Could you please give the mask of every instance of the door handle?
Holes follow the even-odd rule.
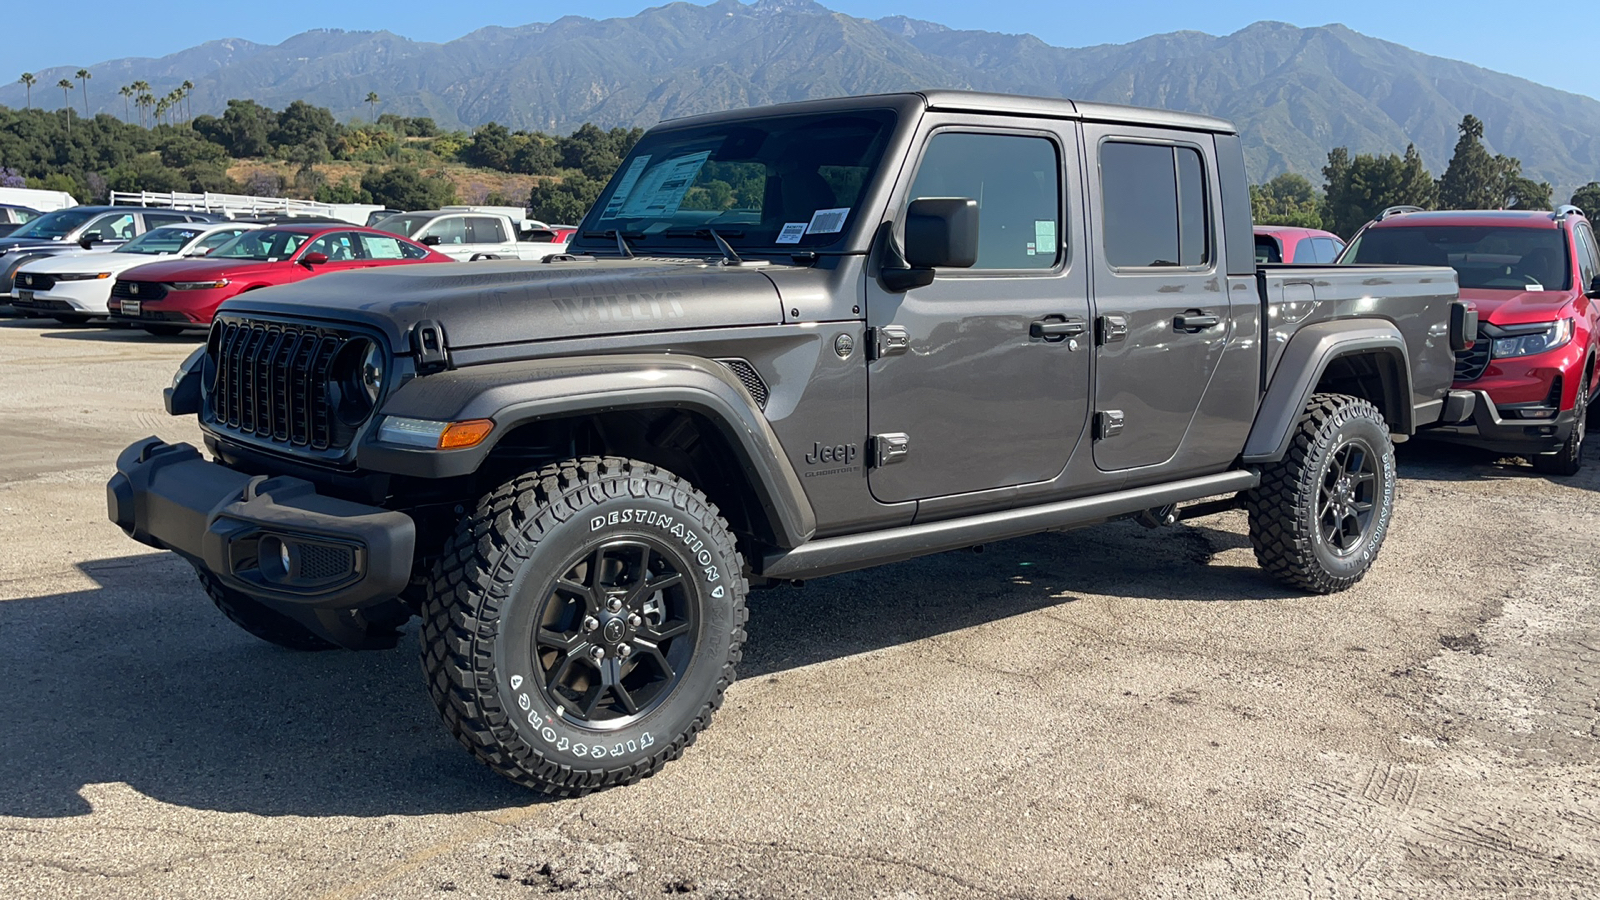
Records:
[[[1174,330],[1185,331],[1192,333],[1219,325],[1221,319],[1216,315],[1194,310],[1175,317],[1174,322]]]
[[[1074,337],[1085,333],[1087,329],[1086,323],[1081,320],[1073,319],[1062,319],[1054,317],[1032,322],[1028,331],[1031,339],[1041,339],[1051,342],[1058,342],[1068,337]]]

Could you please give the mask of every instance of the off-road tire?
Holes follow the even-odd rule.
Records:
[[[516,477],[484,496],[462,520],[434,566],[420,632],[422,665],[431,694],[448,729],[475,757],[509,780],[553,796],[573,796],[646,778],[680,755],[709,724],[735,674],[745,636],[747,582],[734,538],[714,505],[688,482],[651,464],[614,457],[584,457]],[[636,714],[605,721],[557,701],[549,687],[565,670],[550,658],[581,662],[610,633],[612,618],[577,651],[549,649],[550,612],[573,585],[612,598],[619,588],[601,586],[606,548],[651,544],[656,564],[681,572],[671,602],[696,611],[680,633],[693,637],[676,677]],[[639,597],[667,597],[643,587],[653,582],[648,553],[637,581]],[[622,681],[627,659],[613,651],[612,674],[597,677]],[[602,686],[595,695],[620,701],[621,694]],[[586,575],[575,576],[591,553]]]
[[[1382,413],[1367,400],[1339,394],[1314,394],[1293,429],[1291,441],[1284,458],[1263,470],[1260,485],[1245,494],[1251,540],[1258,563],[1278,580],[1305,591],[1326,594],[1348,589],[1366,574],[1381,548],[1392,514],[1396,478],[1393,446]],[[1322,490],[1338,454],[1351,445],[1371,451],[1374,481],[1370,491],[1371,514],[1357,540],[1343,553],[1330,546],[1323,532]]]
[[[1580,382],[1574,409],[1576,417],[1568,438],[1554,453],[1533,455],[1528,458],[1535,471],[1544,474],[1563,476],[1571,476],[1577,474],[1583,466],[1583,447],[1585,435],[1588,428],[1587,419],[1590,412],[1589,405],[1590,400],[1587,382]]]
[[[312,632],[303,625],[248,596],[225,586],[211,572],[197,569],[200,582],[215,605],[229,619],[248,633],[262,640],[287,649],[308,652],[335,649],[336,645]]]

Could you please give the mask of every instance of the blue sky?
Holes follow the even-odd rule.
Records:
[[[1034,34],[1049,43],[1069,47],[1126,42],[1157,33],[1189,29],[1224,35],[1263,18],[1310,26],[1339,22],[1361,32],[1435,55],[1455,58],[1573,92],[1600,97],[1600,68],[1588,57],[1593,44],[1582,37],[1597,19],[1596,5],[1567,0],[1514,6],[1480,0],[1410,3],[1393,0],[1357,0],[1336,4],[1245,3],[1238,0],[1134,0],[1130,2],[1059,5],[1023,0],[824,0],[824,6],[866,19],[903,14],[959,28]],[[16,73],[62,65],[88,65],[125,56],[162,56],[215,38],[234,37],[271,44],[310,28],[385,29],[416,40],[446,41],[486,25],[517,25],[553,20],[567,13],[597,18],[632,15],[652,4],[635,0],[589,0],[578,4],[443,3],[438,0],[387,0],[381,3],[266,4],[215,2],[163,7],[134,0],[73,0],[65,5],[27,0],[7,0],[0,33],[6,61]],[[1531,11],[1527,21],[1507,27],[1507,8]],[[1558,41],[1565,34],[1573,35],[1570,45]]]

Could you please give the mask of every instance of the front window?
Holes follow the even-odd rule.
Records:
[[[978,254],[974,269],[1048,269],[1054,267],[1060,254],[1060,190],[1061,166],[1054,143],[1042,137],[1013,135],[941,132],[931,138],[907,201],[923,198],[960,197],[975,199],[980,209]]]
[[[148,255],[165,255],[178,253],[196,238],[202,230],[192,227],[169,226],[154,229],[120,247],[117,252]]]
[[[1277,239],[1269,235],[1257,234],[1254,239],[1255,243],[1255,261],[1259,264],[1277,264],[1283,261],[1280,246]]]
[[[102,241],[127,241],[135,236],[135,221],[132,214],[108,214],[90,224],[86,230],[86,235],[98,233]]]
[[[42,215],[12,233],[11,238],[62,239],[90,220],[96,212],[69,209],[52,212]]]
[[[248,232],[212,252],[208,257],[214,259],[229,259],[268,262],[274,262],[290,258],[308,238],[304,233],[284,231],[262,230]]]
[[[1351,243],[1341,262],[1449,266],[1456,270],[1461,289],[1542,290],[1561,291],[1571,289],[1571,266],[1564,231],[1554,228],[1475,226],[1410,226],[1370,227]]]
[[[631,153],[585,219],[579,233],[591,251],[615,248],[615,235],[658,252],[704,252],[712,231],[735,247],[788,251],[826,248],[838,243],[855,223],[866,186],[872,183],[895,122],[895,114],[884,109],[858,112],[751,120],[647,134]]]

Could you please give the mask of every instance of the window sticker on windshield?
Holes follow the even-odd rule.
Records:
[[[686,193],[712,152],[707,150],[668,160],[650,169],[641,179],[638,187],[627,200],[620,214],[623,218],[646,217],[669,217],[676,214]]]
[[[807,234],[829,234],[841,232],[850,208],[835,208],[833,209],[817,210],[810,221],[807,230]]]
[[[1056,223],[1052,220],[1035,220],[1035,245],[1038,254],[1052,256],[1056,254]]]
[[[775,242],[781,244],[797,244],[807,232],[808,222],[799,222],[797,223],[785,223]]]
[[[628,199],[645,167],[651,159],[651,155],[642,155],[634,160],[619,182],[602,214],[602,218],[614,217]]]

